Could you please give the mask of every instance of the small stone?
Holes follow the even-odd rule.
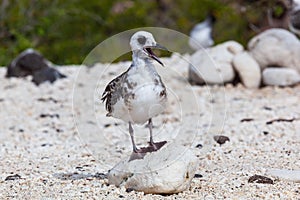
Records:
[[[255,120],[252,118],[244,118],[239,121],[241,122],[249,122]]]
[[[108,182],[117,186],[123,186],[129,190],[129,188],[137,191],[141,191],[145,193],[160,194],[172,194],[181,192],[189,188],[192,179],[194,178],[195,172],[198,168],[198,159],[187,147],[174,143],[168,143],[157,151],[146,154],[143,159],[136,159],[129,161],[130,157],[123,160],[110,170],[108,176]]]
[[[14,175],[7,176],[5,179],[5,181],[14,180],[22,179],[20,178],[22,177],[18,174],[14,174]]]
[[[107,128],[111,126],[111,124],[104,124],[104,128]]]
[[[270,111],[272,110],[272,108],[267,106],[264,106],[263,109]]]
[[[201,149],[202,147],[203,149],[203,145],[201,144],[197,144],[196,147],[197,148]]]
[[[265,135],[268,135],[270,133],[267,131],[263,131],[264,136]]]
[[[194,178],[201,178],[204,177],[200,174],[196,174],[195,173]]]
[[[45,118],[47,117],[54,118],[54,117],[59,118],[60,117],[59,114],[46,114],[42,113],[44,114],[40,114],[40,118]]]
[[[41,144],[41,147],[49,146],[49,147],[54,145],[52,144],[46,143],[42,143],[44,144]]]
[[[246,52],[244,52],[237,54],[233,59],[233,65],[239,76],[244,86],[248,88],[257,88],[260,86],[261,82],[261,72],[259,64]]]
[[[132,188],[126,188],[125,192],[126,191],[128,193],[132,192],[133,191],[135,190]]]
[[[220,135],[215,136],[213,137],[216,142],[221,145],[225,143],[227,140],[229,143],[230,139],[226,136]]]
[[[248,180],[248,183],[255,183],[270,184],[274,184],[273,180],[267,177],[259,175],[253,175],[255,176],[251,176]]]
[[[297,71],[293,69],[283,68],[266,68],[263,72],[262,74],[263,80],[264,85],[277,86],[289,86],[294,85],[300,82],[300,75]]]

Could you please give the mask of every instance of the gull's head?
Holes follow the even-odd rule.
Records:
[[[138,55],[143,58],[151,58],[155,60],[163,66],[163,64],[159,59],[153,52],[152,49],[155,48],[160,49],[167,50],[166,48],[158,44],[155,40],[152,34],[148,32],[144,31],[138,31],[131,37],[130,41],[130,45],[133,52],[138,52]]]

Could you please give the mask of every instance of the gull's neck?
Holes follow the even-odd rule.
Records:
[[[152,59],[146,56],[145,56],[144,52],[143,52],[140,50],[134,50],[132,53],[132,61],[133,66],[139,68],[148,66],[146,67],[149,68],[153,68],[155,70],[154,66],[153,61]]]

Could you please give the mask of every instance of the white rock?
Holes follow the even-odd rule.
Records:
[[[237,54],[233,59],[233,65],[239,76],[241,80],[245,87],[250,88],[257,88],[260,86],[261,80],[261,72],[260,67],[256,61],[250,56],[248,52],[244,52]]]
[[[203,83],[214,84],[221,84],[232,81],[235,77],[235,73],[232,64],[232,60],[235,55],[243,51],[243,46],[238,43],[234,41],[229,41],[211,48],[207,49],[207,51],[201,50],[194,53],[191,57],[191,63],[189,67],[189,79],[193,82],[199,84]]]
[[[286,180],[300,183],[300,170],[295,170],[279,169],[271,169],[267,171],[267,175],[268,173],[269,175],[277,177],[277,178]]]
[[[147,153],[143,159],[139,159],[128,161],[129,157],[118,163],[114,168],[109,171],[108,178],[109,184],[113,184],[117,186],[122,186],[133,189],[137,191],[142,191],[146,193],[159,194],[163,193],[168,194],[177,193],[188,189],[198,167],[198,158],[187,148],[175,143],[166,143],[160,150],[151,153]]]
[[[262,69],[263,69],[269,66],[274,66],[291,68],[295,69],[300,73],[300,42],[295,35],[286,30],[282,29],[269,29],[251,39],[248,44],[248,48],[252,57],[256,60]]]
[[[294,69],[282,68],[267,68],[263,70],[262,76],[263,82],[265,85],[280,86],[287,86],[294,85],[300,82],[300,77],[299,73],[295,70]]]

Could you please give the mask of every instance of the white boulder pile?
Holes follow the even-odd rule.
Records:
[[[109,171],[108,178],[109,184],[113,184],[117,186],[123,186],[128,189],[132,189],[137,191],[141,191],[145,193],[158,194],[169,194],[178,193],[187,189],[188,189],[198,167],[198,159],[188,148],[176,143],[168,143],[157,151],[146,154],[143,159],[138,159],[132,160],[128,157],[117,164]]]
[[[242,45],[234,41],[229,41],[224,43],[208,49],[206,50],[199,50],[192,55],[191,57],[189,71],[189,79],[193,82],[197,84],[201,84],[205,83],[212,84],[221,84],[233,81],[235,77],[235,73],[232,64],[232,60],[235,55],[243,51],[244,49]]]
[[[198,84],[221,84],[233,82],[237,76],[244,86],[248,88],[257,88],[262,85],[281,86],[289,86],[294,85],[300,82],[300,41],[295,35],[286,30],[274,28],[264,31],[251,39],[248,44],[248,49],[244,50],[242,46],[238,43],[233,41],[226,42],[206,50],[200,50],[194,53],[191,57],[189,69],[189,78],[191,82]]]
[[[248,44],[248,48],[253,58],[257,61],[261,68],[263,76],[262,76],[264,84],[269,85],[287,86],[297,84],[300,80],[299,81],[300,71],[300,42],[298,38],[293,34],[286,30],[282,29],[271,29],[262,33],[251,39]],[[274,67],[279,68],[274,70]],[[273,67],[270,70],[269,67]]]

